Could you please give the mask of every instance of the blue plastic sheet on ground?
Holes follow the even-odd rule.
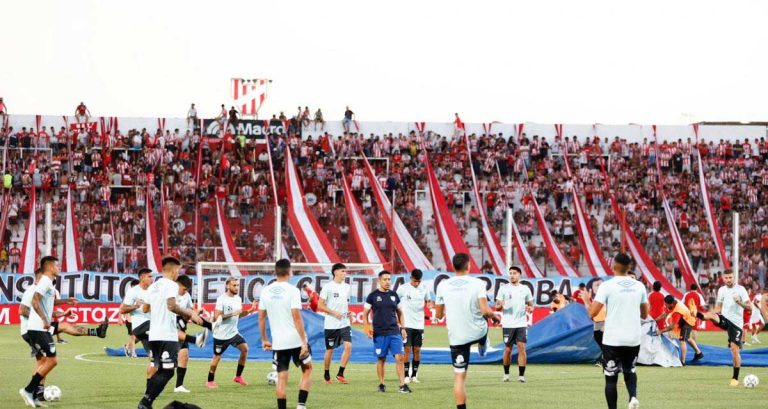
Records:
[[[527,349],[529,364],[556,364],[589,363],[595,362],[600,357],[600,351],[593,338],[593,324],[583,306],[579,304],[573,304],[545,318],[529,329]],[[242,335],[249,344],[248,360],[263,361],[272,361],[272,353],[262,349],[257,316],[253,315],[240,320],[239,328]],[[314,361],[322,361],[325,350],[323,335],[323,316],[307,310],[301,310]],[[372,342],[362,331],[352,329],[352,363],[376,363]],[[726,348],[710,346],[701,346],[706,358],[695,364],[708,366],[731,365],[730,351]],[[421,364],[451,364],[451,359],[447,344],[444,348],[423,348],[421,360]],[[742,366],[768,366],[768,348],[742,351]],[[500,363],[502,359],[503,345],[497,344],[481,358],[474,347],[469,362],[479,364]],[[190,344],[190,359],[209,359],[213,356],[212,337],[209,337],[203,349]],[[223,354],[223,359],[236,360],[240,351],[231,347]],[[124,349],[120,348],[105,348],[106,353],[111,356],[124,356]],[[342,352],[342,348],[337,348],[334,353],[334,361],[338,361]],[[516,349],[511,362],[516,362]],[[140,348],[139,356],[146,356]],[[692,354],[689,347],[689,365]],[[723,332],[723,342],[727,340]],[[500,341],[492,338],[492,343]]]

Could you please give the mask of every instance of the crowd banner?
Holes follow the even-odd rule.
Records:
[[[697,161],[699,177],[700,193],[703,203],[705,214],[710,231],[715,241],[715,243],[720,259],[725,270],[730,269],[730,261],[727,256],[719,226],[712,207],[705,174],[703,168],[702,159],[698,149],[695,149],[697,157]]]
[[[228,123],[224,124],[226,131],[233,135],[243,135],[249,138],[263,139],[270,134],[283,134],[287,132],[287,128],[283,122],[276,122],[272,123],[268,121],[243,119],[235,123]],[[203,131],[206,136],[213,137],[219,137],[221,133],[222,122],[216,119],[203,119]]]
[[[438,180],[433,170],[427,154],[425,162],[428,182],[435,226],[444,259],[445,266],[448,271],[453,271],[452,260],[455,254],[462,253],[469,255],[470,259],[470,272],[475,273],[481,272],[479,268],[472,257],[454,221],[450,210],[447,205]]]

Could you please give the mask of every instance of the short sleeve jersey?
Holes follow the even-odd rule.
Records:
[[[145,303],[149,303],[149,291],[142,288],[138,285],[136,285],[129,289],[122,303],[129,306],[135,305],[139,299]],[[139,308],[130,312],[131,322],[134,328],[139,326],[150,320],[150,313],[143,312],[142,308]]]
[[[424,311],[426,302],[432,299],[429,289],[422,283],[415,287],[410,283],[405,283],[398,288],[397,293],[400,299],[400,306],[404,315],[405,327],[407,328],[423,330],[425,326],[425,315]]]
[[[32,284],[27,287],[22,296],[20,304],[30,309],[30,315],[31,313],[31,305],[32,299],[35,293],[36,284]],[[28,329],[28,317],[20,315],[20,329],[21,335],[27,334]]]
[[[320,293],[319,297],[325,303],[326,307],[334,311],[344,314],[342,318],[338,319],[330,314],[325,314],[324,325],[324,329],[339,329],[349,327],[350,323],[348,314],[349,310],[349,302],[350,288],[349,284],[343,282],[339,283],[332,281],[324,285]]]
[[[599,288],[594,300],[602,304],[606,310],[606,314],[603,344],[611,346],[639,346],[641,339],[641,328],[640,305],[648,303],[648,296],[645,288],[639,281],[623,276],[618,276],[602,284]]]
[[[262,290],[259,305],[259,311],[266,311],[269,322],[272,341],[272,348],[277,351],[299,348],[303,345],[293,319],[292,310],[302,308],[300,291],[294,286],[286,282],[274,282]]]
[[[526,307],[527,303],[533,300],[530,289],[526,285],[520,284],[515,285],[507,284],[500,288],[496,298],[497,301],[502,301],[504,306],[502,312],[502,328],[522,328],[527,327]]]
[[[449,342],[453,346],[464,345],[481,339],[488,331],[488,325],[480,310],[479,299],[487,297],[485,283],[477,278],[464,275],[465,276],[456,276],[442,281],[438,286],[436,294],[436,305],[444,305]]]
[[[179,287],[177,283],[163,276],[148,288],[150,309],[150,327],[148,334],[150,341],[160,341],[171,342],[178,341],[177,324],[177,315],[169,310],[167,306],[167,300],[171,298],[175,299],[178,295],[179,291]]]
[[[749,297],[745,288],[740,285],[735,285],[730,288],[724,285],[718,289],[716,301],[717,304],[722,304],[721,314],[727,319],[739,328],[742,328],[744,324],[744,317],[743,319],[744,308],[734,302],[734,297],[738,296],[742,303],[749,302]]]
[[[369,308],[372,313],[373,336],[380,336],[398,335],[400,332],[398,324],[397,315],[398,306],[400,302],[398,295],[393,291],[380,291],[378,288],[367,296],[365,304],[365,308]]]
[[[227,340],[232,338],[238,334],[238,328],[239,316],[236,315],[226,319],[223,319],[218,326],[214,327],[213,334],[215,339],[223,340]],[[230,314],[235,311],[242,309],[242,298],[238,295],[233,296],[226,293],[218,297],[216,302],[215,309],[223,314]]]
[[[35,287],[35,293],[41,295],[41,307],[45,320],[49,323],[51,322],[56,291],[52,281],[48,276],[44,275],[43,274]],[[27,330],[34,331],[45,331],[43,324],[43,319],[39,316],[35,310],[31,308],[30,310]]]

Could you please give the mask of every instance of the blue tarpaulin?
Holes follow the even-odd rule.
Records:
[[[545,318],[529,329],[527,349],[529,363],[542,364],[593,363],[599,358],[600,351],[593,339],[593,324],[582,305],[572,304],[567,307]],[[240,320],[239,328],[242,335],[249,343],[249,360],[272,361],[272,353],[262,350],[257,315],[252,315]],[[323,336],[323,316],[307,310],[301,310],[314,360],[322,360],[325,348]],[[353,329],[352,334],[353,349],[351,359],[352,363],[372,363],[376,361],[371,340],[361,331]],[[706,357],[696,364],[701,365],[731,365],[730,351],[726,348],[707,346],[701,346]],[[446,344],[445,348],[423,348],[421,360],[422,364],[451,364],[450,353]],[[742,366],[768,366],[768,348],[742,351]],[[481,358],[474,349],[471,356],[471,363],[500,363],[502,359],[503,345],[497,344]],[[190,359],[209,359],[213,356],[212,337],[209,337],[203,349],[190,345]],[[237,348],[230,348],[223,354],[223,359],[236,360],[239,354]],[[113,356],[124,356],[124,349],[120,348],[106,348],[107,354]],[[335,350],[334,361],[340,358],[342,349]],[[491,338],[492,344],[501,340]]]

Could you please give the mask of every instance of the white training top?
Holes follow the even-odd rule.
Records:
[[[122,303],[128,306],[134,306],[138,300],[140,300],[149,305],[149,290],[142,289],[140,285],[136,285],[127,291],[126,295]],[[130,312],[132,327],[136,328],[141,325],[150,320],[150,313],[144,313],[141,307]]]
[[[35,287],[35,293],[40,294],[41,296],[41,307],[46,319],[48,323],[52,323],[52,315],[56,291],[52,281],[48,276],[42,275],[38,283]],[[46,331],[43,327],[43,321],[41,318],[31,306],[31,299],[30,301],[30,311],[27,329],[31,331]]]
[[[526,313],[526,305],[533,300],[531,292],[528,286],[519,283],[515,285],[510,283],[502,286],[497,293],[496,300],[503,302],[502,319],[502,328],[526,328],[528,323]]]
[[[349,301],[350,285],[344,282],[338,283],[331,281],[326,284],[322,288],[319,296],[324,302],[327,307],[332,310],[343,314],[342,318],[338,319],[326,312],[324,322],[324,329],[340,329],[350,326],[349,315]]]
[[[449,342],[453,346],[464,345],[479,340],[488,333],[488,323],[481,313],[478,299],[487,297],[484,282],[477,278],[465,275],[457,276],[441,281],[437,288],[436,305],[444,305]]]
[[[149,296],[149,301],[151,309],[150,314],[150,328],[148,332],[149,341],[157,341],[178,342],[177,323],[177,315],[169,310],[167,306],[167,300],[171,298],[175,300],[179,292],[179,287],[177,283],[163,277],[159,279],[148,288]]]
[[[736,284],[732,287],[722,286],[718,289],[716,301],[717,304],[722,304],[722,309],[721,314],[732,323],[739,328],[743,328],[743,316],[744,308],[734,302],[734,296],[738,296],[743,304],[750,301],[749,296],[745,288],[740,285]]]
[[[230,318],[222,320],[221,323],[213,328],[213,334],[215,339],[224,340],[229,340],[238,334],[238,328],[239,316],[237,315]],[[216,302],[215,309],[223,314],[229,314],[235,311],[242,310],[242,298],[238,295],[231,296],[226,292],[218,297]]]
[[[405,326],[406,328],[423,330],[425,326],[425,306],[426,302],[432,299],[431,295],[427,287],[421,282],[416,288],[410,282],[402,285],[398,288],[397,293],[400,300],[400,307],[404,315]]]
[[[177,296],[177,303],[180,307],[188,309],[193,309],[194,307],[191,297],[188,291],[185,294]]]
[[[303,344],[295,325],[292,314],[292,310],[296,309],[301,310],[301,298],[300,291],[294,286],[286,282],[274,282],[262,290],[259,305],[259,311],[266,311],[269,322],[272,341],[272,348],[277,351],[298,348]]]
[[[641,342],[641,326],[640,305],[649,303],[645,287],[638,281],[625,276],[617,276],[601,285],[595,297],[595,301],[604,305],[606,309],[606,315],[603,341],[603,345],[616,346],[638,346]]]
[[[36,285],[33,283],[27,287],[22,296],[20,304],[29,308],[31,313],[32,308],[31,304],[35,291]],[[27,334],[28,329],[28,318],[20,314],[20,329],[21,335]]]

